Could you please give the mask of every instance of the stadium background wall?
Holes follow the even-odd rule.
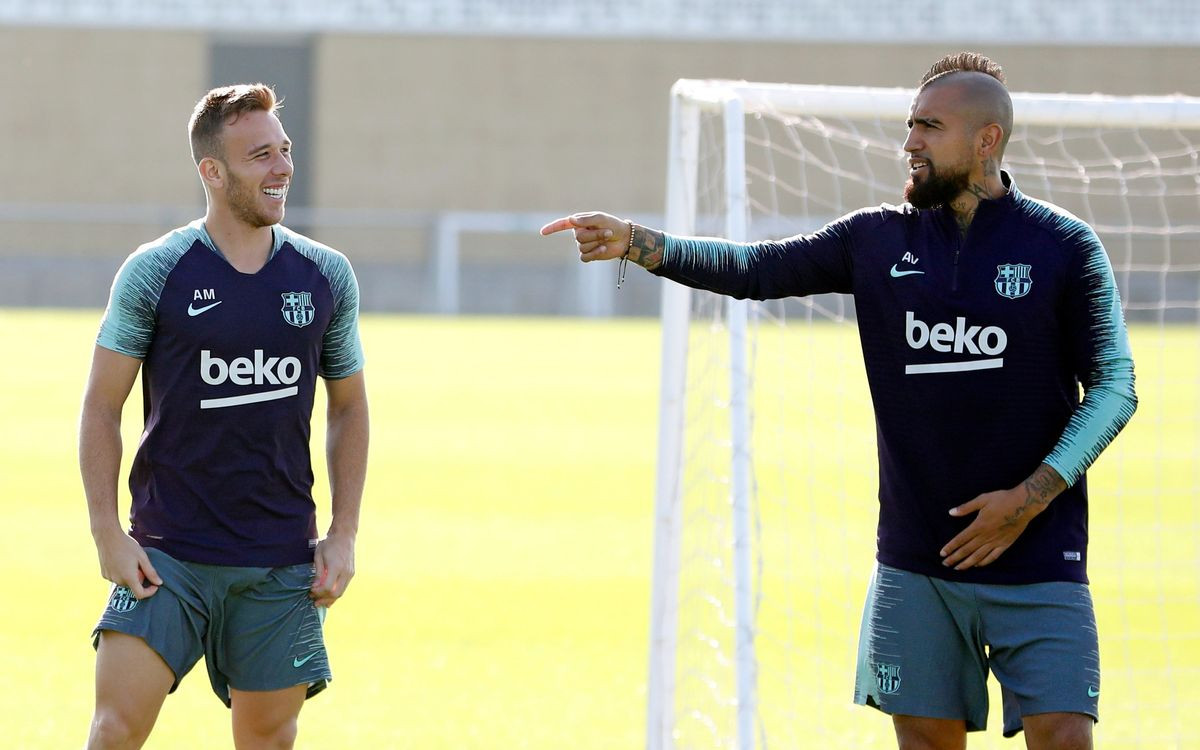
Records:
[[[458,312],[577,314],[575,259],[562,242],[540,239],[532,229],[539,219],[592,206],[653,222],[663,214],[669,88],[676,79],[717,77],[763,81],[911,87],[930,62],[946,52],[971,47],[1004,64],[1012,90],[1112,94],[1200,94],[1196,50],[1187,46],[1074,46],[958,44],[886,44],[639,39],[540,38],[342,33],[264,37],[205,31],[0,27],[0,89],[8,95],[0,113],[0,142],[6,145],[0,193],[0,295],[4,305],[103,306],[114,270],[130,249],[203,212],[203,195],[189,158],[185,124],[191,108],[202,92],[233,77],[270,79],[289,101],[282,119],[297,142],[297,188],[290,197],[288,223],[350,254],[360,275],[366,310],[438,311],[431,289],[432,250],[442,217],[480,215],[461,231]],[[631,275],[629,287],[601,313],[656,314],[658,285],[646,275]]]

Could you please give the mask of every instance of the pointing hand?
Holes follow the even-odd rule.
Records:
[[[551,222],[541,228],[540,233],[544,236],[565,230],[573,230],[581,261],[606,260],[619,258],[625,255],[629,246],[632,229],[630,222],[602,212],[574,214]]]

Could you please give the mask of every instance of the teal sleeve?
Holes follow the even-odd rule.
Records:
[[[322,269],[331,286],[335,300],[335,309],[329,326],[324,334],[319,374],[328,379],[338,379],[348,377],[363,369],[365,362],[358,328],[359,308],[359,286],[351,265],[344,256],[339,253],[329,257],[329,264]]]
[[[1079,379],[1085,389],[1083,398],[1045,462],[1057,471],[1069,486],[1076,483],[1131,418],[1137,407],[1133,360],[1119,296],[1108,257],[1101,243],[1092,230],[1081,223],[1075,233],[1081,240],[1080,251],[1066,301],[1068,336]]]
[[[358,329],[359,307],[359,286],[350,262],[344,254],[330,247],[277,225],[276,243],[288,241],[296,251],[313,262],[329,284],[334,301],[334,311],[323,337],[318,374],[327,379],[341,379],[356,373],[364,368],[364,357]]]
[[[140,249],[128,257],[119,270],[111,288],[109,301],[100,328],[96,343],[101,347],[142,360],[147,354],[154,336],[157,305],[168,275],[182,253]]]

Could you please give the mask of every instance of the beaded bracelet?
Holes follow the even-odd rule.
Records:
[[[620,259],[618,267],[618,276],[617,289],[620,289],[625,279],[625,274],[628,261],[628,257],[633,245],[633,223],[629,220],[629,238],[625,252]]]

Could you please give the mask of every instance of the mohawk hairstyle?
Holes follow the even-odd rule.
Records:
[[[977,75],[967,76],[975,79],[968,88],[972,93],[965,110],[973,118],[972,127],[978,128],[990,123],[996,123],[1003,131],[998,153],[1002,158],[1013,128],[1013,110],[1011,97],[1007,89],[1006,78],[1000,65],[982,54],[971,52],[960,52],[943,57],[934,63],[921,79],[919,91],[923,91],[931,85],[957,73],[981,74],[994,80],[981,79]]]
[[[935,62],[922,78],[920,82],[920,88],[924,88],[932,82],[947,75],[960,72],[977,72],[986,74],[994,78],[1002,84],[1006,84],[1006,80],[1001,66],[984,55],[973,52],[960,52],[955,54],[948,55]]]
[[[224,153],[220,135],[225,125],[234,121],[243,114],[255,111],[277,112],[282,106],[282,102],[278,100],[272,87],[262,83],[232,85],[212,89],[198,102],[189,121],[189,132],[193,159],[197,164],[205,157],[224,158]]]

